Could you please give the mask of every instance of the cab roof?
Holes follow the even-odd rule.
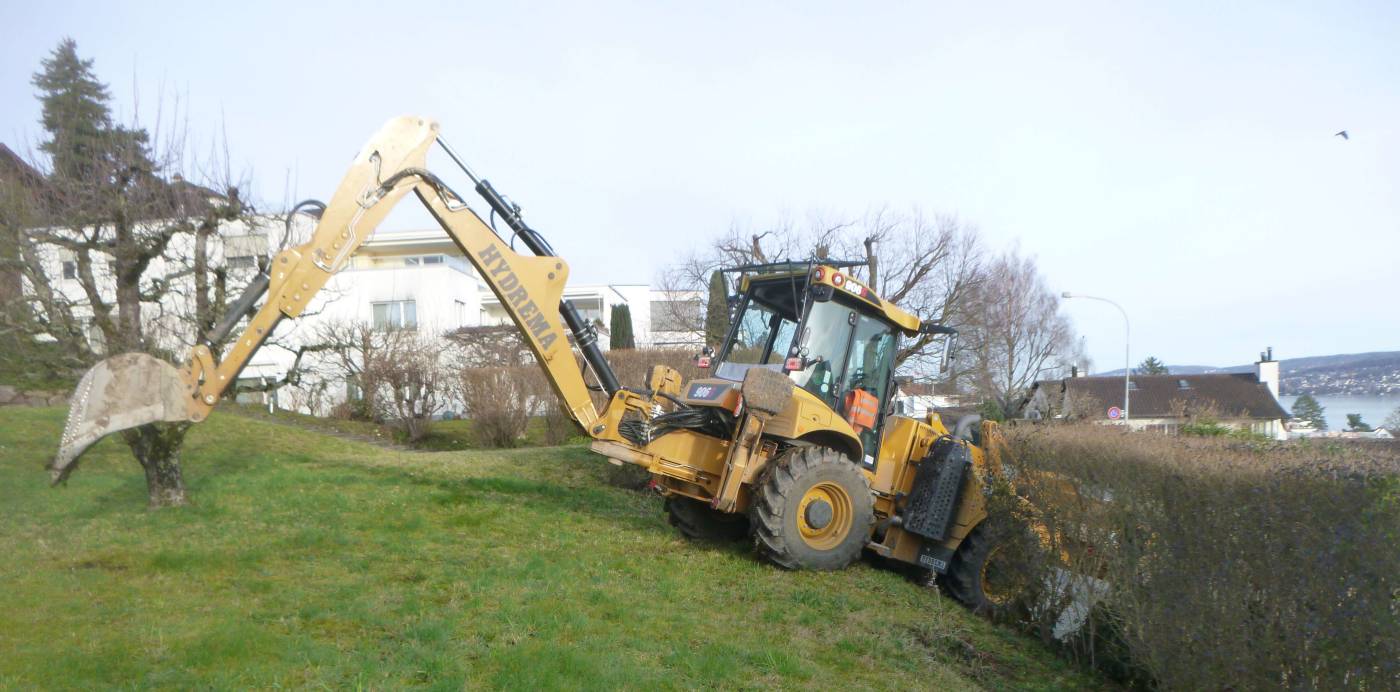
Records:
[[[747,292],[751,284],[757,282],[788,281],[826,285],[858,300],[909,336],[917,335],[921,324],[920,318],[879,297],[874,290],[844,270],[854,267],[865,266],[865,262],[856,261],[823,260],[808,262],[789,261],[763,264],[746,265],[723,270],[727,272],[744,272],[739,287],[740,292]]]

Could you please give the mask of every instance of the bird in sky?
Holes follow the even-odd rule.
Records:
[[[1349,140],[1349,134],[1345,129],[1334,134],[1334,136],[1339,136],[1345,140]]]

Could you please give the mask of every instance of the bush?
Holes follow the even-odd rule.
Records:
[[[560,401],[536,365],[527,364],[511,366],[467,367],[461,370],[459,387],[466,414],[474,421],[479,442],[485,446],[500,447],[515,446],[524,435],[531,417],[542,417],[544,443],[550,445],[562,444],[585,432],[565,412]],[[692,353],[676,350],[623,350],[609,352],[608,358],[622,386],[643,389],[652,365],[667,365],[681,371],[684,379],[689,380],[706,372],[694,367]],[[591,396],[600,413],[607,404],[607,396],[596,390]],[[579,366],[584,367],[580,357]]]
[[[452,384],[443,363],[444,347],[435,336],[416,331],[400,330],[377,333],[378,347],[365,353],[362,379],[374,390],[374,395],[365,397],[376,419],[384,420],[405,440],[414,443],[429,433],[435,416],[446,401]]]
[[[641,390],[645,388],[651,368],[656,365],[664,365],[678,370],[681,374],[683,381],[709,376],[709,371],[698,368],[693,361],[697,352],[678,349],[635,349],[635,350],[608,351],[607,358],[622,386]],[[601,411],[607,404],[607,397],[600,392],[596,392],[594,396],[595,405]]]
[[[459,373],[462,400],[467,414],[473,421],[474,433],[482,445],[493,447],[513,447],[524,435],[529,421],[533,390],[531,376],[539,376],[535,368],[516,367],[469,368]]]
[[[1006,473],[996,485],[993,512],[1019,507],[1021,519],[1048,528],[1046,541],[1022,567],[1036,571],[1049,587],[1030,610],[1035,625],[1048,636],[1078,587],[1092,583],[1101,599],[1087,620],[1101,630],[1077,637],[1078,653],[1128,677],[1144,676],[1169,689],[1235,688],[1390,689],[1400,672],[1400,457],[1390,447],[1263,443],[1224,438],[1173,437],[1126,432],[1103,425],[1014,426],[999,457]]]

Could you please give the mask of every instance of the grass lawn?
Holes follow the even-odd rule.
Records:
[[[459,451],[491,448],[482,444],[475,432],[474,421],[461,419],[434,421],[428,434],[410,445],[393,426],[367,421],[317,417],[279,409],[270,414],[264,406],[223,403],[222,408],[236,410],[246,417],[281,422],[308,429],[381,441],[428,451]],[[545,435],[544,422],[542,418],[531,418],[524,435],[517,446],[532,447],[544,445]]]
[[[0,409],[0,687],[334,688],[467,687],[606,689],[621,687],[993,688],[1059,689],[1103,686],[1028,638],[972,617],[952,602],[892,571],[862,564],[838,573],[787,573],[757,562],[743,545],[689,544],[667,526],[657,497],[606,486],[607,467],[581,447],[431,453],[397,452],[234,415],[217,415],[192,431],[185,452],[186,477],[195,505],[179,510],[147,511],[143,474],[118,439],[92,449],[66,487],[48,489],[42,467],[57,443],[64,412],[56,409]]]

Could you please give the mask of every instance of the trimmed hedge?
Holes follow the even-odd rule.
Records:
[[[1173,689],[1393,689],[1400,678],[1400,457],[1393,446],[1303,442],[1269,443],[1132,433],[1097,425],[1021,425],[1007,429],[996,499],[1030,525],[1043,527],[1031,550],[1020,551],[1021,564],[1043,588],[1023,611],[1048,639],[1072,602],[1097,601],[1071,646],[1075,654],[1123,678]]]

